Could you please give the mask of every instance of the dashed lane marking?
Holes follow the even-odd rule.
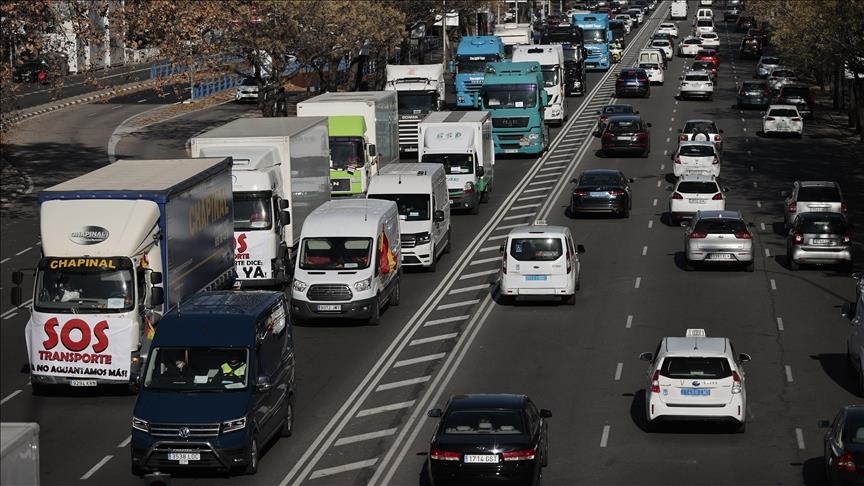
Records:
[[[4,404],[19,394],[22,393],[22,389],[18,389],[8,395],[1,400],[0,401],[0,405]]]
[[[642,256],[646,256],[647,254],[648,248],[647,246],[643,246],[642,252]]]
[[[350,436],[337,439],[334,444],[336,446],[340,446],[379,438],[392,436],[396,432],[397,428],[388,429]]]
[[[777,317],[776,319],[777,327],[779,331],[784,331],[785,329],[782,317]]]
[[[600,446],[601,448],[605,448],[607,447],[611,426],[609,425],[604,425],[602,433],[600,442]]]
[[[659,200],[655,198],[652,202],[652,206],[657,206],[658,201]]]
[[[787,380],[787,382],[793,382],[792,370],[790,365],[785,365],[785,372]]]
[[[479,265],[492,262],[496,262],[502,260],[498,257],[491,257],[493,258],[488,258],[475,260],[469,263],[469,265]]]
[[[315,470],[309,476],[310,479],[315,479],[354,470],[362,469],[374,466],[377,462],[379,458],[375,458],[367,460],[360,461],[333,467]]]
[[[631,328],[633,321],[633,315],[628,315],[626,321],[625,328],[629,329],[630,328]]]
[[[615,373],[614,378],[615,381],[620,381],[623,368],[623,363],[619,362],[617,364]]]
[[[770,286],[772,290],[776,291],[777,289],[776,283],[775,279],[770,279]]]
[[[770,258],[770,250],[767,248],[765,248],[764,251],[766,257],[769,258]]]
[[[471,300],[458,302],[446,304],[439,305],[435,310],[444,310],[448,309],[461,307],[472,306],[480,302],[480,299],[473,299]]]
[[[651,229],[653,226],[653,220],[649,220],[648,224],[648,228]]]
[[[635,288],[637,289],[640,288],[641,282],[641,277],[637,277],[635,281],[634,289]]]
[[[491,284],[486,284],[478,285],[462,288],[453,289],[448,292],[448,295],[455,295],[463,293],[475,292],[481,290],[488,289]],[[494,272],[495,273],[499,272],[496,269]]]
[[[764,222],[760,222],[760,229],[763,231],[767,230],[766,229],[765,223]]]
[[[438,353],[402,360],[397,361],[393,364],[393,368],[398,368],[431,361],[435,361],[445,357],[447,353]]]
[[[117,445],[117,448],[125,448],[131,441],[132,437],[133,436],[129,435],[123,441]]]
[[[83,475],[80,479],[83,480],[87,480],[101,468],[105,464],[113,458],[113,455],[107,455]]]
[[[427,382],[431,379],[431,376],[423,376],[421,377],[408,379],[395,382],[388,383],[382,384],[376,387],[375,391],[378,392],[409,386],[415,385]]]
[[[415,403],[414,399],[409,401],[389,404],[377,407],[361,410],[354,417],[363,417],[380,413],[384,413],[411,407]]]
[[[26,248],[16,253],[15,252],[15,256],[19,256],[29,251],[34,247],[31,246]]]
[[[425,338],[415,339],[409,342],[409,346],[415,346],[435,342],[447,340],[457,337],[458,333],[454,332]]]
[[[472,316],[468,315],[461,315],[459,316],[455,316],[451,317],[432,320],[425,322],[423,326],[431,326],[449,323],[453,322],[457,322],[469,319]]]
[[[494,269],[490,270],[486,270],[469,274],[460,275],[459,280],[465,280],[469,279],[493,274],[498,273],[499,269]],[[492,260],[498,260],[497,258]]]
[[[2,264],[7,262],[12,259],[10,258],[12,257],[8,257],[1,260],[0,259],[0,264]]]
[[[795,431],[796,439],[799,450],[803,450],[806,448],[805,445],[804,439],[803,432],[801,428],[796,428]]]

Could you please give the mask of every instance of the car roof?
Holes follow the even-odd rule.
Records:
[[[692,75],[702,75],[709,76],[710,78],[710,73],[706,70],[702,69],[692,69],[684,73],[685,76]]]
[[[678,182],[679,183],[687,181],[708,182],[716,182],[714,175],[703,174],[685,173],[679,177]]]
[[[697,211],[696,218],[701,220],[704,219],[720,219],[743,220],[742,214],[738,211],[732,210],[708,210],[704,211]],[[801,214],[807,214],[806,212]]]
[[[673,356],[727,356],[727,347],[728,339],[724,337],[665,337],[663,347],[666,357]]]
[[[608,123],[612,123],[614,121],[641,121],[642,119],[640,115],[632,114],[616,114],[608,117]]]
[[[837,183],[833,181],[797,181],[798,185],[802,187],[836,187]]]
[[[523,404],[528,396],[517,394],[501,394],[464,394],[451,396],[447,406],[447,411],[458,410],[500,409],[521,409]]]
[[[639,68],[635,67],[626,67],[620,69],[619,73],[630,72],[644,72],[644,69]]]
[[[613,103],[615,104],[610,104],[604,105],[601,107],[601,111],[606,108],[609,107],[627,107],[635,111],[635,107],[633,105],[629,104],[617,103]]]
[[[587,175],[591,174],[592,175],[596,174],[613,175],[619,175],[620,171],[617,169],[613,169],[597,168],[595,169],[589,169],[582,171],[581,175]]]
[[[718,53],[719,52],[715,49],[711,48],[705,48],[698,51],[697,52],[697,56],[702,55],[717,55]]]
[[[679,148],[685,146],[704,146],[714,148],[715,146],[712,141],[699,141],[689,140],[679,141]]]
[[[689,119],[685,121],[685,125],[691,123],[708,123],[715,124],[714,120],[708,119]]]
[[[794,109],[798,110],[796,105],[783,104],[773,104],[769,105],[768,110],[777,109]]]

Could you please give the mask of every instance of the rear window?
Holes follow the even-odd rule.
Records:
[[[764,66],[764,64],[771,65],[776,65],[780,63],[780,58],[774,57],[763,57],[761,62]]]
[[[679,379],[721,379],[731,376],[731,368],[729,364],[728,359],[719,357],[666,357],[660,370],[661,375],[668,378]]]
[[[715,182],[684,181],[679,183],[676,189],[677,192],[695,194],[713,194],[719,192],[719,188]]]
[[[608,130],[613,133],[630,133],[634,132],[641,131],[641,124],[637,121],[624,120],[622,121],[614,121],[610,122],[608,126]]]
[[[799,113],[795,110],[791,109],[771,109],[767,116],[782,117],[798,117]]]
[[[686,145],[681,147],[679,151],[679,155],[690,156],[714,156],[715,152],[713,146]]]
[[[550,237],[548,238],[515,238],[511,240],[510,251],[510,255],[518,261],[554,261],[561,257],[563,253],[563,246],[561,237]]]
[[[444,434],[522,434],[524,429],[524,423],[520,414],[516,411],[500,410],[462,410],[449,412],[444,420]]]
[[[639,66],[640,68],[645,69],[656,70],[660,69],[660,68],[658,64],[646,63],[640,63]]]
[[[582,175],[579,182],[579,186],[605,186],[622,184],[621,178],[617,174],[601,173],[596,173],[590,174],[591,173]]]
[[[765,83],[751,82],[744,82],[742,88],[744,90],[762,90],[766,89],[767,85]]]
[[[713,33],[703,33],[701,36],[702,39],[714,39],[718,37],[717,34]]]
[[[687,122],[683,130],[684,133],[693,133],[700,132],[717,133],[716,126],[711,122]]]
[[[701,39],[692,38],[690,39],[686,39],[682,42],[685,44],[699,44],[701,43]]]
[[[640,71],[630,70],[626,70],[628,71],[622,71],[620,72],[620,76],[621,78],[630,79],[637,79],[645,76],[645,73]]]
[[[704,219],[699,221],[698,221],[694,229],[696,231],[711,234],[731,234],[747,232],[746,226],[744,222],[739,220],[721,219]]]
[[[602,108],[602,114],[624,114],[633,113],[633,107],[628,105],[608,105]]]
[[[786,70],[774,70],[771,74],[772,77],[795,77],[795,75],[794,71]]]
[[[839,192],[836,187],[801,187],[798,192],[797,201],[815,202],[840,202],[841,200]]]
[[[708,75],[686,75],[685,77],[685,81],[700,81],[704,82],[706,81],[710,81],[710,79]]]
[[[714,66],[712,62],[708,61],[697,61],[692,64],[691,69],[696,70],[713,70]]]
[[[834,218],[814,219],[806,218],[799,222],[800,224],[799,228],[801,232],[811,234],[838,234],[846,232],[846,226],[844,222],[841,218]]]
[[[781,96],[787,97],[798,96],[803,97],[807,97],[811,94],[809,88],[805,87],[782,87],[780,91]]]
[[[670,44],[668,40],[662,39],[657,39],[652,42],[652,46],[659,47],[668,47]]]
[[[864,444],[864,414],[854,413],[854,411],[850,411],[843,428],[843,441],[853,444]]]

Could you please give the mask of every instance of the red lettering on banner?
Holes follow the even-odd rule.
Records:
[[[59,321],[56,317],[52,317],[45,322],[44,326],[44,330],[48,337],[43,343],[43,347],[50,350],[56,346],[59,342],[59,338],[57,332],[55,328],[59,325]]]
[[[106,331],[109,327],[108,322],[103,320],[96,324],[94,328],[94,334],[97,341],[92,350],[96,353],[101,353],[105,351],[109,345],[109,341],[107,336]]]
[[[83,320],[75,318],[68,321],[61,330],[61,340],[64,347],[74,352],[79,352],[84,350],[90,344],[91,336],[91,331],[89,325]],[[71,337],[71,332],[77,329],[81,334],[80,340],[76,341]]]
[[[59,335],[56,329],[59,325],[59,321],[55,316],[45,321],[44,330],[48,337],[43,343],[44,349],[51,350],[61,342],[65,348],[75,353],[82,351],[91,345],[94,335],[96,340],[92,350],[96,353],[104,352],[109,347],[109,339],[106,332],[109,328],[108,322],[104,320],[97,323],[94,327],[92,334],[88,323],[81,319],[75,318],[71,319],[64,324],[61,329]],[[78,330],[82,336],[77,340],[73,339],[71,335],[73,330]]]
[[[236,253],[240,254],[245,253],[248,247],[246,241],[247,235],[244,233],[239,236],[236,240],[237,244],[237,248]]]

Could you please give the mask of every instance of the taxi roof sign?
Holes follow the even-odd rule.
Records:
[[[545,226],[547,225],[547,221],[544,219],[536,219],[534,223],[535,226]]]
[[[691,338],[703,338],[707,336],[705,330],[703,329],[687,329],[686,332],[686,337]]]

